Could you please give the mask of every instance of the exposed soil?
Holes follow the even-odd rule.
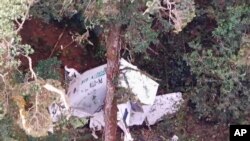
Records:
[[[64,25],[54,24],[49,24],[45,23],[38,19],[32,19],[26,21],[20,33],[22,38],[22,43],[31,45],[35,52],[31,56],[33,62],[33,66],[37,65],[38,61],[47,59],[54,56],[58,58],[62,63],[61,68],[61,72],[63,75],[65,65],[69,67],[77,70],[81,73],[89,69],[97,66],[103,63],[103,62],[94,58],[91,52],[89,52],[87,48],[90,48],[94,46],[84,46],[77,43],[73,41],[72,37],[78,30],[68,27]],[[24,70],[28,68],[28,62],[26,58],[21,57],[22,65],[20,69]]]

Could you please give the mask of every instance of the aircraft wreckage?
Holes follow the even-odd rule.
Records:
[[[133,139],[129,131],[129,126],[138,125],[142,125],[144,122],[148,125],[152,125],[161,120],[164,115],[173,114],[178,110],[183,100],[180,92],[161,95],[156,96],[159,84],[137,68],[137,67],[131,64],[124,59],[120,59],[120,71],[118,84],[119,98],[117,107],[118,107],[117,119],[118,125],[124,132],[124,141],[132,141]],[[74,116],[81,118],[86,118],[90,120],[89,125],[93,132],[98,130],[102,130],[105,125],[104,120],[104,113],[103,109],[104,105],[104,101],[106,94],[106,69],[107,65],[105,64],[92,69],[80,74],[74,69],[65,67],[65,71],[67,72],[67,78],[69,81],[69,85],[68,90],[65,96],[67,100],[61,103],[53,103],[49,108],[51,116],[54,122],[57,122],[63,115]]]

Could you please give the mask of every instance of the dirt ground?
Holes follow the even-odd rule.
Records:
[[[38,19],[32,19],[25,22],[23,29],[21,31],[22,43],[26,44],[30,44],[35,51],[31,56],[34,66],[38,63],[39,60],[44,60],[54,56],[58,57],[62,64],[61,69],[61,73],[63,74],[65,65],[74,68],[80,72],[83,72],[89,69],[97,66],[104,63],[104,62],[97,59],[87,50],[85,46],[80,45],[72,41],[72,35],[78,30],[73,28],[61,26],[57,24],[49,24],[45,23]],[[221,141],[228,140],[228,132],[230,130],[226,126],[210,124],[196,120],[193,115],[182,110],[178,112],[183,112],[185,113],[180,121],[178,117],[174,117],[161,122],[158,124],[149,128],[146,126],[142,126],[132,127],[131,131],[136,141],[165,141],[175,134],[179,137],[181,141]],[[28,68],[28,63],[25,58],[21,58],[22,62],[21,70],[24,70]]]
[[[22,43],[31,45],[35,52],[31,56],[34,66],[37,66],[38,61],[47,59],[54,56],[58,58],[62,63],[61,70],[62,75],[64,71],[64,65],[70,68],[74,68],[81,73],[89,69],[97,66],[103,63],[102,61],[95,59],[91,52],[89,53],[87,48],[90,48],[90,46],[86,47],[79,44],[73,41],[73,35],[77,33],[75,29],[68,27],[63,26],[65,25],[53,24],[49,24],[45,23],[38,19],[32,19],[26,21],[20,33],[22,38]],[[28,69],[28,62],[26,58],[21,58],[22,64],[21,70]]]

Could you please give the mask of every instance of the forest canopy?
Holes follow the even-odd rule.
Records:
[[[167,117],[154,130],[162,134],[163,138],[170,138],[173,132],[183,140],[193,139],[199,140],[207,137],[203,134],[198,137],[193,137],[187,132],[191,129],[184,128],[186,124],[196,124],[185,120],[190,117],[199,123],[203,123],[207,126],[212,125],[208,130],[213,130],[214,125],[218,126],[218,130],[228,124],[242,124],[249,123],[250,97],[250,1],[244,0],[123,0],[2,0],[0,4],[0,122],[0,140],[25,140],[36,138],[43,140],[52,139],[65,140],[78,139],[93,140],[83,126],[87,124],[83,119],[63,117],[60,123],[54,125],[48,111],[49,105],[62,99],[62,95],[44,86],[50,84],[64,93],[67,89],[67,83],[63,73],[65,65],[73,65],[80,73],[104,63],[108,64],[107,74],[110,79],[109,88],[114,88],[114,91],[108,91],[111,101],[105,100],[107,106],[109,102],[115,106],[118,92],[116,82],[119,66],[118,59],[124,58],[149,74],[160,84],[158,95],[177,91],[182,92],[185,101],[179,112],[171,117]],[[55,126],[53,135],[48,134],[52,126]],[[139,132],[133,136],[140,136]],[[226,132],[224,137],[229,134]]]

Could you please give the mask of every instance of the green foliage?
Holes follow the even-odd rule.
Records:
[[[139,10],[143,4],[146,4],[144,0],[139,0],[137,1],[129,2],[125,2],[121,4],[120,9],[121,13],[118,17],[117,20],[121,25],[125,25],[126,27],[125,31],[126,30],[124,38],[126,47],[129,51],[129,53],[133,60],[133,58],[134,54],[141,54],[146,55],[143,57],[147,58],[148,56],[147,52],[146,52],[150,45],[153,45],[158,43],[158,35],[157,31],[152,28],[152,23],[153,19],[148,17],[148,15],[143,15],[143,11]]]
[[[14,141],[27,140],[27,137],[21,129],[14,123],[12,118],[10,117],[5,117],[4,119],[0,120],[0,140],[3,141]]]
[[[77,13],[82,10],[83,5],[81,4],[85,3],[81,1],[63,0],[40,0],[32,6],[30,12],[31,15],[35,17],[43,19],[46,22],[50,22],[48,21],[55,20],[60,21],[64,18],[70,18]]]
[[[129,23],[128,26],[127,31],[125,35],[125,39],[130,47],[132,52],[137,53],[146,53],[146,49],[148,48],[150,44],[156,44],[158,40],[157,37],[158,37],[158,33],[151,28],[151,25],[152,21],[145,16],[143,16],[139,14],[135,14],[133,18],[131,18]]]
[[[76,128],[82,127],[88,123],[88,120],[84,118],[74,118],[70,120],[70,122],[74,129],[78,129]]]
[[[232,7],[228,7],[227,9],[227,13],[224,13],[218,16],[217,18],[218,23],[218,27],[216,29],[213,33],[215,37],[221,38],[226,41],[230,43],[229,39],[232,39],[238,37],[236,36],[242,33],[242,32],[246,27],[246,25],[248,25],[250,21],[250,18],[247,18],[248,15],[249,17],[250,11],[250,6],[240,5],[242,6]]]
[[[53,79],[58,80],[60,79],[60,75],[59,70],[61,62],[55,57],[51,58],[50,58],[46,60],[42,60],[38,62],[38,64],[35,69],[36,72],[38,76],[44,79]]]
[[[29,4],[28,1],[24,0],[2,0],[0,6],[0,47],[1,45],[0,54],[0,67],[3,68],[0,72],[2,74],[4,74],[4,70],[9,69],[13,67],[17,67],[20,63],[15,57],[19,56],[20,55],[27,55],[33,53],[33,52],[29,45],[20,45],[21,38],[17,35],[21,25],[21,23],[15,25],[14,21],[23,22],[27,17],[26,18],[26,14],[29,9],[30,2]]]
[[[19,56],[27,56],[34,52],[29,45],[25,45],[21,44],[21,39],[18,33],[22,27],[24,22],[28,17],[28,13],[29,9],[32,4],[32,1],[24,0],[2,0],[0,4],[0,69],[0,82],[1,88],[0,90],[1,116],[6,116],[10,109],[8,106],[12,104],[10,99],[11,91],[13,90],[12,79],[12,73],[14,69],[17,69],[20,64],[20,62],[18,59]],[[8,137],[10,131],[8,131],[9,127],[6,127],[13,124],[9,122],[6,126],[2,122],[8,122],[5,117],[1,117],[2,121],[1,120],[1,127],[3,127],[1,130],[2,136],[1,140],[15,140],[11,137]],[[2,112],[3,109],[3,114]]]
[[[25,78],[25,74],[23,72],[15,71],[17,72],[13,72],[13,76],[12,77],[14,81],[14,83],[23,83]]]
[[[182,48],[184,43],[190,37],[180,37],[185,33],[180,32],[195,16],[195,5],[193,0],[174,0],[170,2],[169,0],[126,0],[122,1],[102,0],[91,1],[83,0],[71,1],[73,0],[40,0],[33,4],[30,10],[30,14],[34,17],[43,19],[47,22],[54,20],[61,21],[64,17],[69,19],[76,13],[84,15],[84,23],[89,30],[97,25],[103,28],[107,28],[111,23],[120,24],[123,30],[122,40],[124,40],[123,49],[128,50],[130,55],[136,54],[138,58],[142,56],[154,56],[150,59],[145,59],[141,62],[137,63],[147,71],[160,77],[160,83],[164,90],[173,91],[185,91],[188,95],[185,96],[190,100],[192,107],[199,118],[209,121],[230,121],[235,118],[242,122],[242,117],[249,115],[250,89],[250,83],[249,56],[250,52],[249,45],[245,46],[244,33],[248,34],[250,22],[250,7],[247,5],[233,5],[233,1],[228,2],[224,2],[227,7],[224,11],[219,9],[219,6],[215,5],[211,6],[210,17],[217,21],[217,28],[209,35],[203,35],[208,33],[204,30],[196,36],[196,31],[190,30],[195,39],[187,43],[191,49],[183,56],[184,52]],[[3,81],[10,79],[7,74],[13,72],[12,70],[20,65],[20,61],[17,60],[18,56],[26,56],[34,52],[29,45],[20,45],[21,39],[18,35],[17,29],[19,24],[27,18],[26,12],[29,10],[29,5],[28,0],[2,0],[0,5],[0,73],[3,77],[6,74],[6,79],[0,78],[1,105],[0,106],[0,136],[0,140],[20,140],[13,137],[11,129],[12,122],[2,116],[5,111],[4,97],[11,87],[10,83]],[[50,58],[39,62],[35,70],[38,76],[44,79],[60,79],[60,75],[58,72],[61,63],[55,58]],[[74,138],[76,129],[86,124],[86,121],[82,121],[75,119],[66,124],[63,128],[70,127],[75,129],[67,133],[62,132],[51,136],[43,140],[69,140]],[[27,88],[28,82],[21,86],[26,89],[21,90],[21,107],[28,103],[27,101],[34,102],[34,95],[42,90],[31,86]],[[163,43],[164,49],[156,48],[155,52],[151,54],[147,53],[149,45],[159,45],[159,34],[172,31],[172,29],[181,36],[170,34],[165,38],[161,38],[162,42],[167,41],[167,44]],[[94,55],[99,58],[105,58],[105,49],[101,44]],[[190,83],[189,67],[197,82],[189,93]],[[43,108],[42,112],[47,112],[48,99],[45,98],[39,102],[47,102]],[[181,121],[184,121],[183,116],[180,116],[176,125],[182,125]],[[18,78],[18,82],[23,82],[24,77],[22,75]],[[107,35],[102,35],[103,39],[104,41]],[[166,131],[173,129],[176,127],[170,127]],[[20,96],[20,91],[18,91],[16,95]],[[173,35],[175,40],[170,39]],[[170,124],[166,122],[166,127]],[[183,40],[183,44],[179,43]],[[81,139],[86,138],[81,136]],[[203,11],[210,11],[206,9]]]
[[[220,120],[225,122],[229,122],[234,119],[239,119],[249,113],[250,107],[248,103],[250,98],[249,81],[247,75],[249,75],[249,69],[244,65],[237,64],[238,52],[241,47],[241,37],[246,27],[249,26],[249,22],[244,21],[249,21],[250,11],[250,7],[245,6],[229,7],[226,12],[222,14],[225,18],[219,17],[218,26],[213,33],[217,42],[210,46],[207,46],[202,43],[200,38],[197,38],[188,44],[194,51],[185,55],[185,58],[191,67],[191,71],[196,75],[197,83],[196,87],[192,90],[190,99],[195,108],[195,110],[199,118],[202,118],[208,121],[215,121]]]
[[[143,15],[143,11],[139,10],[141,6],[145,4],[145,0],[131,1],[111,1],[109,0],[105,1],[100,0],[96,1],[92,1],[88,3],[88,6],[85,5],[83,14],[86,18],[85,20],[85,24],[87,28],[93,28],[98,25],[100,27],[104,28],[104,34],[105,37],[108,29],[105,29],[107,27],[112,23],[122,26],[125,33],[124,40],[124,44],[131,52],[136,53],[145,53],[150,44],[153,43],[153,44],[157,42],[158,33],[151,28],[152,24],[152,19],[147,16]]]
[[[103,60],[103,61],[106,60],[106,47],[102,46],[98,46],[95,48],[96,50],[94,54],[94,57],[98,59]]]
[[[181,33],[176,37],[171,37],[166,34],[160,34],[159,39],[159,43],[155,45],[153,49],[155,50],[157,54],[151,53],[150,52],[149,59],[144,59],[146,58],[142,55],[137,55],[136,58],[140,61],[136,61],[137,66],[155,77],[160,79],[159,82],[160,86],[159,91],[162,90],[170,92],[174,92],[179,91],[184,92],[189,90],[193,84],[192,85],[192,77],[190,73],[190,68],[187,64],[185,60],[183,58],[183,54],[185,53],[184,44],[186,42],[180,42],[180,40],[185,40],[184,38],[180,39],[182,33]]]
[[[83,129],[82,127],[88,123],[88,120],[84,118],[71,117],[68,119],[67,120],[66,117],[62,118],[63,119],[58,122],[60,123],[54,124],[54,129],[57,129],[54,133],[49,135],[45,137],[39,138],[39,141],[53,141],[58,140],[62,141],[77,140],[95,140],[89,131],[85,128]],[[35,141],[38,139],[36,138],[32,138],[31,136],[30,140]]]
[[[181,0],[183,1],[175,0],[172,1],[168,0],[154,0],[150,1],[146,1],[148,2],[146,4],[147,8],[143,14],[149,13],[150,14],[154,15],[160,18],[168,18],[170,23],[174,29],[175,34],[176,33],[179,33],[195,16],[195,5],[193,0]]]
[[[25,13],[27,9],[27,1],[25,0],[2,0],[0,6],[0,39],[4,38],[9,37],[11,38],[12,36],[17,34],[14,29],[15,27],[15,25],[13,21],[17,20],[24,17],[21,16],[25,15]]]

